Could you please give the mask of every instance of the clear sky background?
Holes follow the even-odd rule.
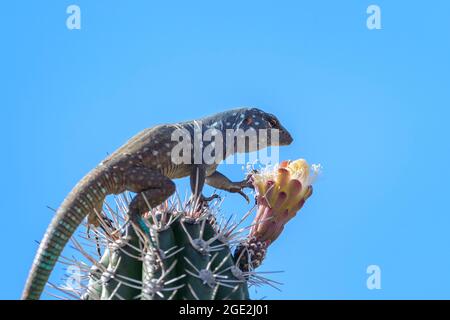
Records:
[[[281,293],[267,286],[251,293],[254,298],[293,299],[368,298],[450,298],[450,228],[449,191],[450,26],[448,1],[211,1],[58,1],[9,1],[1,4],[0,19],[0,88],[1,178],[0,287],[0,298],[14,299],[19,297],[36,249],[35,240],[40,240],[52,216],[46,206],[57,207],[80,178],[130,137],[142,129],[156,124],[191,119],[239,106],[257,106],[277,115],[296,140],[292,145],[281,149],[281,159],[305,158],[310,162],[323,164],[324,171],[315,186],[315,193],[270,249],[261,271],[285,270],[271,278],[284,283]],[[382,12],[382,30],[367,30],[365,9],[371,4],[380,5]],[[81,30],[66,29],[66,9],[71,3],[81,6]],[[241,215],[250,207],[237,194],[226,197],[224,211]],[[381,267],[381,290],[368,290],[366,268],[373,263]],[[242,176],[241,165],[224,166],[220,170],[237,180]],[[62,273],[59,265],[52,279],[57,282]],[[179,190],[184,193],[187,181],[179,181]]]

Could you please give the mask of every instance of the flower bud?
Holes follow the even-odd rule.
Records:
[[[320,169],[320,165],[313,165],[310,167],[305,160],[301,159],[293,161],[284,161],[276,167],[271,169],[267,169],[260,173],[255,173],[252,178],[256,193],[257,199],[257,212],[255,220],[250,232],[250,236],[262,241],[270,243],[274,241],[279,236],[287,222],[295,216],[297,212],[301,209],[305,202],[312,195],[312,184]]]

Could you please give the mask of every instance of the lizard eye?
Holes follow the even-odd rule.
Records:
[[[250,116],[248,117],[244,120],[246,122],[244,123],[248,125],[252,124],[253,120],[254,119]]]
[[[278,126],[278,122],[277,120],[272,118],[273,119],[269,119],[269,123],[270,127],[275,128],[279,127]]]

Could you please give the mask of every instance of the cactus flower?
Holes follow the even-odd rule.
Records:
[[[267,169],[263,172],[254,174],[252,178],[256,193],[257,199],[257,212],[255,220],[251,230],[249,234],[259,241],[266,242],[267,246],[279,236],[287,222],[295,216],[297,212],[301,209],[305,202],[312,195],[312,184],[320,169],[320,165],[312,165],[311,168],[305,160],[300,159],[293,161],[284,161],[275,168]]]

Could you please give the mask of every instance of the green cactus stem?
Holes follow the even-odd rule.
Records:
[[[216,217],[209,208],[203,208],[200,212],[191,209],[178,211],[162,206],[139,218],[138,223],[124,222],[122,233],[118,239],[110,234],[103,236],[107,242],[106,249],[101,258],[93,264],[88,273],[89,280],[86,288],[80,298],[86,300],[111,300],[115,299],[136,300],[168,300],[172,299],[205,300],[225,299],[242,300],[249,300],[248,277],[238,270],[239,264],[233,259],[232,250],[225,234],[226,229],[221,230],[216,221]],[[129,211],[128,216],[134,216]]]

